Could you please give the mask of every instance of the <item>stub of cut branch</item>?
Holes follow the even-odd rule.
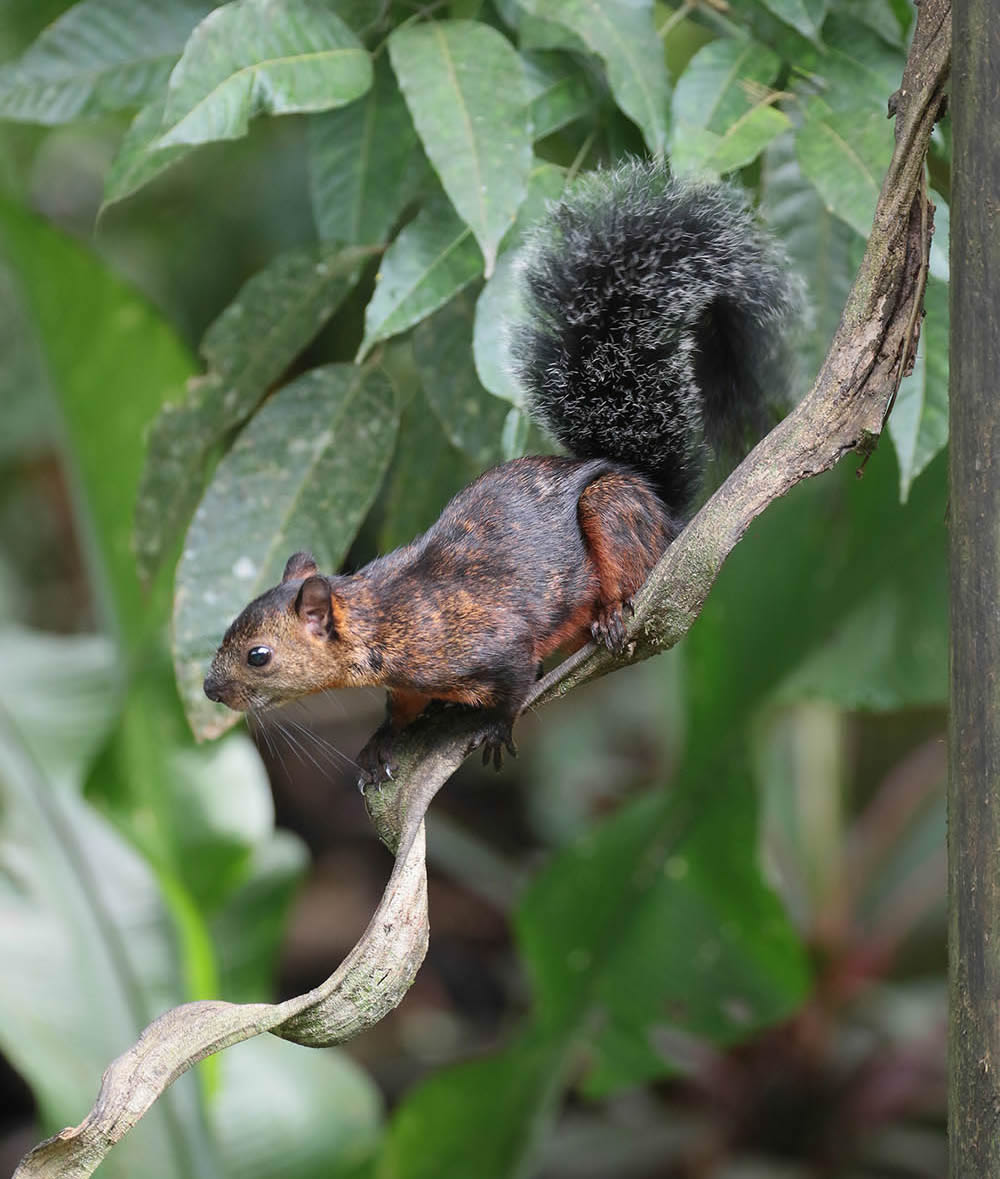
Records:
[[[799,481],[830,469],[846,452],[870,453],[879,437],[901,377],[914,356],[925,284],[933,209],[927,203],[924,167],[933,126],[940,113],[950,64],[951,0],[922,0],[900,91],[891,99],[896,119],[894,153],[881,191],[866,252],[828,355],[810,393],[748,456],[671,545],[639,596],[629,628],[630,650],[623,659],[589,645],[540,681],[527,705],[531,708],[607,671],[668,649],[688,631],[701,609],[721,566],[756,516]],[[106,1071],[96,1104],[84,1121],[34,1148],[17,1168],[15,1179],[77,1179],[91,1174],[110,1150],[178,1076],[210,1054],[265,1031],[312,1047],[342,1043],[378,1021],[402,999],[422,962],[428,940],[423,818],[430,801],[469,753],[476,717],[446,712],[417,722],[399,739],[397,781],[367,794],[367,806],[380,836],[397,858],[381,901],[360,940],[331,977],[313,991],[280,1004],[189,1003],[164,1013]]]

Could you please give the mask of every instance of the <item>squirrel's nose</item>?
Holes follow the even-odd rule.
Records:
[[[210,675],[205,678],[203,686],[205,694],[211,701],[222,703],[223,699],[220,683]]]

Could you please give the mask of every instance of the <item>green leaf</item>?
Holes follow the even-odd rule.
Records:
[[[590,50],[604,62],[612,92],[620,109],[638,125],[651,152],[662,156],[667,146],[667,119],[670,96],[663,51],[653,20],[653,4],[644,0],[521,0],[522,7],[533,15],[562,26],[582,39]]]
[[[776,78],[781,64],[776,54],[753,41],[722,38],[711,42],[698,51],[691,60],[676,84],[672,100],[672,141],[675,146],[688,128],[704,128],[721,135],[737,120],[756,105]]]
[[[475,293],[463,292],[418,326],[413,335],[414,357],[420,372],[425,395],[450,442],[466,454],[479,467],[500,461],[501,456],[501,433],[509,407],[482,388],[477,378],[472,353],[473,320],[476,306]]]
[[[340,110],[310,118],[308,126],[308,152],[312,206],[320,238],[360,244],[382,243],[411,195],[411,180],[422,157],[410,116],[385,57],[376,62],[374,84],[364,97]]]
[[[384,521],[378,538],[381,551],[389,551],[408,543],[434,523],[451,497],[470,482],[478,472],[465,455],[449,441],[436,414],[429,404],[421,390],[407,406],[402,418],[394,463],[388,479],[384,499]],[[432,479],[426,478],[429,470],[435,472]]]
[[[880,36],[885,42],[894,47],[901,47],[908,24],[904,27],[895,10],[891,0],[839,0],[837,11],[831,14],[830,20],[847,18],[852,23],[865,25]],[[824,39],[828,44],[827,31],[824,28]]]
[[[725,771],[686,790],[650,792],[564,850],[530,887],[521,904],[517,920],[518,939],[535,983],[536,1019],[543,1028],[566,1027],[579,1037],[595,1009],[603,1014],[591,1035],[589,1091],[599,1094],[666,1074],[676,1065],[670,1054],[670,1027],[723,1044],[736,1042],[791,1012],[805,993],[809,975],[804,953],[775,896],[762,881],[756,858],[756,809],[751,784]]]
[[[529,96],[533,135],[536,141],[591,113],[595,105],[595,98],[584,70],[568,54],[538,51],[522,53]]]
[[[0,204],[0,251],[7,255],[24,289],[54,393],[59,401],[68,441],[72,449],[75,484],[95,585],[109,594],[107,603],[125,634],[134,637],[160,621],[156,607],[141,593],[131,546],[133,507],[140,479],[145,429],[166,399],[182,385],[192,369],[191,358],[158,313],[75,242],[12,206]]]
[[[946,445],[948,440],[949,336],[949,301],[947,284],[929,277],[924,302],[925,317],[922,322],[920,340],[913,373],[901,383],[888,424],[888,431],[895,447],[900,468],[900,498],[906,503],[913,481]]]
[[[521,60],[506,38],[486,25],[467,21],[436,21],[399,27],[388,39],[392,64],[427,155],[455,209],[471,229],[482,251],[487,276],[492,272],[500,240],[509,229],[524,198],[532,160],[528,86]]]
[[[443,196],[428,203],[413,221],[403,230],[385,253],[377,276],[375,290],[366,310],[364,339],[358,354],[359,361],[366,356],[375,343],[403,331],[436,310],[481,274],[483,267],[482,256],[470,229],[459,218]]]
[[[790,127],[790,121],[784,113],[773,108],[766,99],[744,113],[721,135],[702,129],[692,129],[680,142],[670,158],[675,173],[692,172],[720,175],[734,171],[749,164],[776,138]]]
[[[518,267],[518,251],[512,250],[502,255],[492,276],[479,295],[476,310],[473,341],[475,366],[479,381],[495,396],[517,407],[524,406],[525,393],[511,366],[511,329],[524,321],[525,309],[521,291],[521,277]]]
[[[822,49],[812,46],[796,60],[796,69],[813,76],[808,93],[814,93],[817,83],[821,89],[823,102],[832,109],[856,111],[866,105],[885,119],[888,98],[898,86],[905,60],[902,49],[889,46],[875,33],[839,12],[832,12],[823,29],[824,45]]]
[[[177,573],[174,618],[174,659],[179,688],[192,729],[201,738],[217,736],[235,723],[238,715],[211,704],[201,690],[208,663],[229,623],[250,600],[278,582],[286,558],[294,549],[311,548],[324,569],[336,570],[377,493],[392,453],[398,418],[393,391],[387,379],[376,370],[347,365],[329,365],[308,372],[278,392],[259,411],[218,466],[191,524]]]
[[[156,0],[80,0],[46,28],[20,57],[0,67],[0,118],[52,125],[145,103],[161,91],[192,30],[210,6],[206,4],[178,2],[163,4]]]
[[[782,700],[804,695],[827,697],[849,706],[903,707],[947,700],[947,556],[945,463],[938,461],[913,485],[908,505],[899,505],[898,474],[891,448],[882,445],[868,462],[863,480],[856,478],[857,463],[843,463],[834,472],[798,485],[757,520],[725,564],[702,613],[681,646],[688,674],[689,760],[712,755],[723,718],[730,731],[737,731],[780,690]],[[889,597],[897,624],[875,639],[875,632],[853,620],[887,619],[883,603]]]
[[[5,712],[0,711],[0,958],[0,1044],[8,1058],[33,1087],[43,1127],[51,1133],[76,1122],[95,1094],[107,1062],[136,1036],[153,1015],[182,997],[168,918],[148,868],[70,786],[57,786],[32,759]],[[107,1165],[110,1179],[142,1174],[154,1179],[212,1179],[219,1174],[203,1130],[197,1082],[185,1077]],[[44,740],[45,724],[34,735]]]
[[[368,254],[364,249],[322,245],[288,251],[246,282],[232,302],[206,332],[200,349],[209,369],[208,374],[189,382],[185,401],[165,406],[153,424],[147,440],[147,457],[136,505],[135,544],[140,574],[147,579],[152,576],[186,524],[202,492],[210,458],[227,433],[243,422],[301,351],[330,319],[355,283]]]
[[[794,134],[777,138],[769,147],[763,159],[761,212],[768,226],[787,251],[795,271],[806,280],[811,321],[808,336],[795,351],[801,362],[796,384],[803,390],[808,387],[825,357],[841,316],[855,274],[850,255],[851,244],[859,240],[855,232],[826,208],[816,191],[803,175],[796,157]]]
[[[374,1082],[344,1051],[307,1049],[270,1036],[259,1036],[231,1047],[219,1057],[222,1085],[210,1112],[228,1175],[248,1179],[271,1179],[283,1175],[300,1179],[332,1179],[371,1155],[381,1119],[382,1101]]]
[[[776,16],[810,39],[817,39],[825,16],[827,4],[826,0],[762,0],[765,6]]]
[[[673,94],[671,164],[673,171],[722,174],[750,163],[768,143],[789,126],[788,117],[772,107],[773,96],[769,89],[780,68],[780,60],[774,53],[754,42],[726,38],[711,42],[697,52],[678,81]]]
[[[805,120],[796,137],[796,150],[803,174],[812,182],[827,208],[866,238],[870,231],[876,200],[893,150],[893,137],[891,125],[884,116],[865,107],[849,110],[827,111],[816,101],[807,106]]]
[[[357,37],[322,0],[236,0],[212,11],[194,30],[170,79],[159,147],[165,147],[243,137],[250,119],[263,112],[274,115],[321,111],[348,103],[366,93],[372,82],[372,61]]]
[[[555,165],[538,161],[532,171],[526,198],[513,228],[503,243],[503,250],[494,273],[481,291],[476,308],[473,344],[476,371],[483,386],[496,396],[517,406],[524,405],[524,392],[512,371],[510,361],[511,329],[523,321],[525,314],[518,271],[517,248],[544,213],[548,203],[557,199],[564,191],[566,172]]]
[[[162,148],[156,146],[160,138],[166,98],[165,94],[157,97],[138,112],[127,130],[105,177],[102,212],[110,205],[131,195],[164,171],[175,161],[189,154],[192,149],[187,145]]]

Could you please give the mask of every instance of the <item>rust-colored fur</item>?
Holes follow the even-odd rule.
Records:
[[[504,747],[512,750],[511,727],[535,678],[540,660],[559,649],[573,650],[592,637],[620,652],[625,642],[624,612],[677,528],[647,479],[611,461],[541,457],[520,459],[492,469],[458,494],[424,536],[347,576],[320,576],[307,553],[290,558],[282,583],[250,603],[228,630],[206,681],[207,694],[237,709],[268,707],[315,691],[351,685],[383,685],[389,692],[387,720],[365,751],[367,767],[375,778],[390,766],[392,737],[435,699],[483,709],[482,745],[498,764]],[[251,666],[250,653],[263,647],[270,652],[265,667]]]

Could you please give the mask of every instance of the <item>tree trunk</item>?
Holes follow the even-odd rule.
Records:
[[[952,628],[949,817],[950,1062],[949,1115],[951,1179],[1000,1178],[1000,25],[993,0],[954,0],[952,93],[953,151],[951,222],[951,624]]]

